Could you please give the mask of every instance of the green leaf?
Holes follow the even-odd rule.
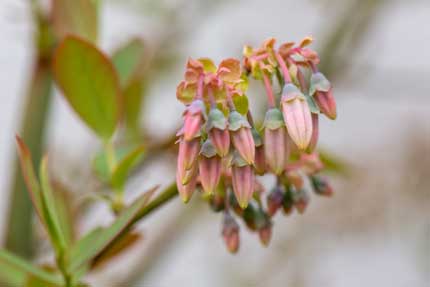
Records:
[[[112,61],[118,73],[120,81],[122,87],[125,87],[127,84],[135,75],[140,73],[142,65],[144,59],[144,55],[145,49],[143,41],[140,39],[136,38],[133,39],[115,52],[112,57]]]
[[[98,27],[98,1],[90,0],[54,0],[52,3],[52,14],[53,26],[58,38],[62,38],[69,34],[76,34],[94,43],[97,41]]]
[[[59,215],[56,204],[56,200],[54,196],[49,178],[48,172],[47,157],[45,156],[42,160],[40,166],[40,176],[42,191],[42,201],[44,209],[44,215],[50,237],[58,255],[62,255],[62,254],[67,246],[65,234],[60,223]]]
[[[248,111],[249,106],[248,99],[246,95],[233,94],[232,99],[237,111],[241,114],[244,115],[246,115]]]
[[[63,92],[65,97],[73,109],[90,128],[104,140],[108,140],[114,132],[119,119],[120,90],[118,77],[112,64],[108,58],[93,45],[75,36],[67,36],[60,44],[54,56],[54,61],[53,68],[56,81]]]
[[[30,198],[37,214],[44,225],[45,223],[44,217],[43,206],[41,196],[41,189],[38,180],[34,171],[33,164],[30,152],[28,148],[19,136],[16,136],[17,145],[18,151],[18,155],[20,160],[21,168]]]
[[[120,161],[116,166],[112,174],[112,176],[111,183],[114,188],[120,189],[124,187],[127,176],[129,172],[137,163],[142,157],[143,154],[145,150],[144,146],[139,146]]]
[[[33,265],[29,262],[14,255],[5,250],[0,250],[0,282],[12,286],[16,286],[18,287],[25,286],[25,284],[29,279],[29,277],[35,278],[39,281],[43,281],[54,286],[62,286],[62,281],[61,277],[54,274],[48,272],[38,267]]]
[[[134,135],[139,134],[139,119],[140,113],[142,109],[142,105],[144,92],[144,84],[143,80],[138,79],[134,79],[128,83],[128,84],[124,89],[122,93],[123,101],[124,112],[123,119],[125,123],[126,129],[134,134]]]
[[[99,256],[113,244],[117,238],[127,232],[141,211],[147,204],[152,195],[158,187],[155,187],[141,196],[131,205],[123,210],[123,211],[109,227],[96,229],[97,230],[91,232],[78,241],[76,245],[72,248],[71,253],[69,269],[72,273],[83,265],[88,264],[95,258]]]
[[[94,158],[92,163],[93,169],[96,174],[100,180],[104,182],[109,183],[111,179],[111,173],[109,167],[108,160],[108,156],[106,150],[104,149],[97,153]],[[114,149],[115,157],[116,161],[121,161],[129,154],[132,149],[131,147],[115,147]]]
[[[216,66],[211,59],[207,58],[200,58],[196,61],[199,61],[203,66],[204,71],[206,72],[215,73],[217,71],[217,67]]]
[[[42,189],[34,171],[30,152],[24,142],[17,136],[16,138],[18,146],[18,152],[21,164],[22,171],[26,182],[28,191],[34,207],[38,216],[46,230],[57,255],[61,255],[67,244],[63,233],[60,226],[55,204],[55,199],[50,186],[47,170],[47,161],[45,157],[42,161],[40,168],[40,174]]]

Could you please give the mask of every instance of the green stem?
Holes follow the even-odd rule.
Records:
[[[178,195],[178,191],[177,188],[176,183],[173,183],[166,188],[166,189],[147,205],[143,208],[139,214],[132,223],[133,224],[145,217],[160,207],[167,203],[172,199]]]
[[[22,125],[20,135],[27,144],[31,152],[35,165],[38,166],[42,155],[43,145],[43,141],[50,103],[52,88],[52,79],[49,64],[43,59],[38,59],[35,67],[30,85],[25,108],[23,114]],[[16,157],[14,164],[14,171],[12,185],[10,189],[11,202],[9,206],[8,220],[6,234],[6,248],[18,255],[28,258],[32,255],[32,241],[33,237],[32,228],[32,206],[29,199],[21,171]]]

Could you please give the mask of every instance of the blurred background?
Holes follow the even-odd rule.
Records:
[[[140,126],[152,139],[163,139],[176,131],[183,107],[175,98],[176,86],[183,76],[183,67],[188,57],[210,57],[217,62],[226,57],[240,57],[244,43],[257,46],[267,37],[276,37],[278,42],[297,41],[310,34],[315,40],[312,47],[320,54],[322,70],[333,83],[338,107],[338,118],[334,123],[323,118],[320,122],[320,147],[337,158],[343,167],[331,176],[335,192],[331,199],[313,197],[305,215],[276,216],[272,242],[268,248],[261,247],[256,236],[250,234],[242,227],[240,252],[233,256],[226,251],[220,233],[221,215],[212,212],[195,197],[186,207],[176,198],[139,225],[145,239],[115,262],[97,270],[87,280],[97,286],[295,286],[430,286],[430,118],[430,2],[426,0],[303,0],[246,0],[191,1],[187,0],[101,0],[99,26],[99,45],[108,55],[133,37],[142,38],[151,60],[147,65]],[[41,124],[28,130],[27,139],[37,150],[49,152],[55,182],[72,192],[79,193],[100,188],[91,168],[91,160],[100,147],[100,142],[78,118],[57,91],[42,104],[28,103],[31,92],[44,87],[31,86],[39,56],[34,34],[37,29],[29,0],[1,0],[0,5],[0,193],[0,225],[1,245],[13,246],[8,236],[10,217],[17,218],[28,211],[24,202],[15,215],[10,215],[15,179],[15,134],[25,130],[25,121]],[[152,161],[150,166],[136,170],[127,187],[130,196],[156,184],[168,185],[175,171],[170,154]],[[109,210],[102,204],[95,206],[86,221],[79,225],[81,231],[109,219]],[[50,10],[50,1],[40,1],[45,9]],[[36,252],[43,261],[43,244]]]

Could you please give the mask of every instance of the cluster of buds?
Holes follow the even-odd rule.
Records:
[[[319,61],[317,53],[307,47],[313,40],[307,36],[297,45],[291,42],[282,44],[275,49],[275,39],[268,39],[258,50],[245,45],[243,63],[236,59],[231,58],[224,60],[217,66],[209,59],[188,60],[183,81],[177,86],[177,98],[187,106],[183,115],[184,123],[177,135],[179,146],[176,181],[179,193],[184,202],[188,202],[195,191],[199,189],[214,211],[222,211],[224,215],[222,233],[229,251],[236,252],[239,247],[239,226],[235,218],[241,218],[249,229],[258,233],[261,241],[265,246],[269,243],[272,231],[272,218],[280,208],[287,214],[291,214],[295,208],[299,213],[303,213],[308,204],[310,196],[307,189],[312,188],[316,194],[328,196],[332,195],[332,189],[326,180],[318,175],[324,167],[315,148],[317,143],[319,115],[323,114],[330,119],[336,119],[336,105],[333,97],[331,84],[317,68]],[[248,98],[246,94],[250,77],[264,85],[268,108],[262,124],[256,124],[248,107]],[[258,175],[273,174],[276,178],[276,184],[267,195],[264,201],[265,189],[260,183]]]

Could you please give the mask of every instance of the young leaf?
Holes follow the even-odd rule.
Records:
[[[232,97],[234,104],[238,112],[243,115],[246,115],[248,111],[248,105],[249,107],[248,98],[244,95],[242,95],[234,94]]]
[[[83,265],[90,263],[95,258],[100,255],[115,242],[115,240],[126,232],[140,212],[146,205],[157,188],[157,186],[141,196],[132,204],[122,212],[110,226],[106,228],[99,228],[80,239],[74,247],[72,248],[71,253],[69,269],[72,273]]]
[[[56,202],[51,186],[48,173],[47,157],[46,156],[41,160],[40,171],[40,176],[42,191],[42,201],[44,208],[45,215],[45,219],[47,223],[49,233],[58,254],[64,251],[67,245],[66,238],[61,225],[60,224],[59,213],[57,209]]]
[[[93,160],[92,164],[94,171],[99,178],[101,180],[104,182],[109,183],[111,179],[111,173],[109,168],[106,150],[100,150],[95,156]],[[114,150],[115,157],[116,161],[120,162],[121,161],[132,151],[132,147],[115,147]]]
[[[122,87],[125,87],[131,79],[141,72],[142,65],[144,60],[144,55],[145,49],[143,41],[141,39],[135,38],[119,49],[114,53],[112,57],[112,61],[118,73],[120,81]]]
[[[125,158],[121,160],[115,168],[112,175],[111,183],[114,188],[121,188],[125,185],[126,178],[129,172],[135,165],[139,160],[143,154],[145,150],[144,146],[140,146],[127,155]]]
[[[124,112],[123,120],[128,131],[135,133],[132,135],[139,135],[139,117],[142,106],[144,90],[144,81],[141,79],[132,79],[124,89],[122,93]]]
[[[43,281],[54,286],[63,286],[62,278],[54,274],[48,272],[12,254],[5,250],[0,250],[0,282],[7,284],[7,286],[18,286],[16,287],[26,286],[24,285],[29,279],[29,277],[36,278],[40,281]]]
[[[18,151],[18,155],[20,160],[21,168],[24,178],[30,197],[36,212],[43,224],[45,224],[44,217],[42,201],[41,196],[41,189],[38,180],[34,171],[33,164],[30,152],[28,148],[19,136],[16,136],[17,147]]]
[[[28,191],[34,207],[38,216],[45,228],[58,256],[65,249],[66,243],[64,235],[61,231],[56,210],[55,209],[55,201],[49,183],[47,172],[47,165],[46,158],[41,162],[40,175],[42,182],[42,189],[35,174],[30,152],[24,142],[17,136],[16,138],[18,146],[18,152],[21,164],[22,171],[26,182]]]
[[[53,69],[56,81],[70,105],[85,123],[98,135],[105,140],[108,140],[114,132],[119,119],[120,91],[118,77],[112,64],[108,58],[92,44],[82,39],[75,36],[67,36],[61,43],[55,52],[53,64]]]

